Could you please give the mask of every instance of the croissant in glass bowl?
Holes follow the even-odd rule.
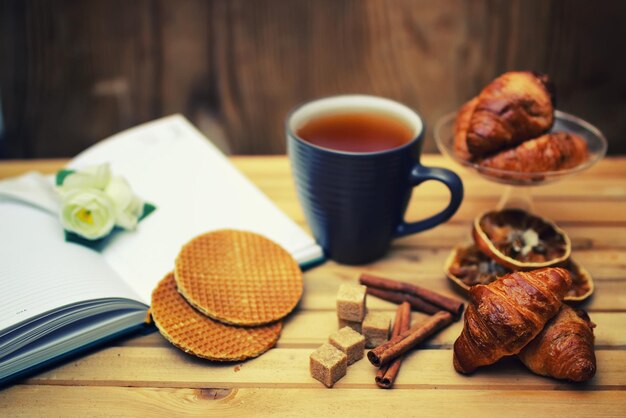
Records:
[[[535,138],[545,133],[552,127],[554,120],[554,98],[551,85],[547,76],[527,71],[508,72],[495,79],[480,92],[476,99],[475,106],[467,123],[466,138],[467,149],[473,160],[481,158],[507,148],[513,147],[528,139]],[[461,110],[459,118],[465,118]]]
[[[463,105],[458,111],[454,126],[454,149],[457,155],[462,159],[469,162],[472,158],[467,146],[467,132],[473,112],[478,102],[478,98],[475,97]]]
[[[494,169],[527,173],[549,172],[573,168],[589,159],[589,153],[586,141],[576,135],[565,132],[555,132],[546,134],[534,139],[526,141],[512,149],[502,151],[479,162],[480,166]]]

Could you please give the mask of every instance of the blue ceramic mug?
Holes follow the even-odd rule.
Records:
[[[382,257],[388,249],[393,239],[432,228],[448,220],[457,210],[463,198],[463,186],[460,178],[453,172],[447,169],[421,166],[420,157],[425,128],[419,115],[406,106],[388,99],[363,95],[345,95],[319,99],[298,107],[289,114],[286,123],[288,152],[300,202],[314,236],[329,258],[343,264],[364,264]],[[311,121],[324,116],[351,112],[389,115],[405,123],[413,132],[412,139],[396,147],[373,152],[348,152],[316,145],[298,136],[299,129]],[[404,221],[404,216],[413,188],[428,180],[444,182],[452,196],[447,207],[440,212],[424,220],[408,223]]]

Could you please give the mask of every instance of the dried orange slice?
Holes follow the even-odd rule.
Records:
[[[450,253],[444,267],[446,275],[452,282],[466,292],[473,286],[479,284],[486,285],[500,277],[511,272],[512,270],[495,262],[495,261],[478,249],[475,244],[455,247]],[[565,268],[570,272],[572,279],[572,287],[563,300],[570,302],[579,302],[590,296],[594,290],[594,285],[592,277],[584,267],[570,258],[558,266]]]
[[[572,280],[572,286],[570,290],[566,295],[564,299],[565,301],[574,302],[579,302],[584,300],[592,294],[594,290],[594,284],[593,279],[589,272],[580,264],[569,258],[562,266],[570,272]]]
[[[510,269],[499,264],[478,249],[477,245],[471,244],[472,245],[458,246],[452,250],[445,263],[445,272],[448,278],[466,292],[473,286],[479,284],[487,285],[501,276],[511,272]]]
[[[474,220],[472,232],[475,243],[480,250],[499,264],[514,270],[528,270],[553,266],[565,262],[571,255],[571,242],[566,234],[552,222],[548,220],[519,209],[505,209],[500,211],[491,211],[485,213]]]

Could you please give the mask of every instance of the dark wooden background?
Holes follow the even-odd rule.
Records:
[[[235,154],[284,153],[283,119],[291,106],[321,96],[355,91],[385,96],[404,102],[419,111],[429,125],[476,93],[495,76],[509,69],[532,69],[550,74],[556,83],[559,108],[584,117],[602,129],[610,141],[609,153],[626,153],[626,1],[538,0],[348,0],[132,0],[2,0],[0,8],[0,89],[3,123],[0,139],[0,158],[70,157],[100,139],[139,123],[179,111],[188,117],[224,149]],[[425,149],[436,149],[430,136]]]

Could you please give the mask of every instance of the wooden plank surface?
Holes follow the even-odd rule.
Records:
[[[26,408],[33,415],[45,416],[84,417],[87,410],[90,416],[167,416],[181,415],[182,410],[185,416],[236,417],[270,417],[285,416],[294,417],[317,416],[321,417],[348,416],[354,405],[368,405],[359,409],[358,417],[453,416],[473,417],[500,416],[526,418],[530,416],[560,416],[585,418],[594,415],[609,417],[623,417],[626,412],[622,391],[605,391],[559,390],[555,391],[533,390],[524,391],[510,390],[428,390],[400,389],[382,392],[378,389],[356,389],[324,390],[308,388],[283,388],[278,390],[261,388],[224,389],[204,388],[193,389],[171,388],[70,387],[43,386],[16,386],[1,394],[11,398],[12,403],[3,405],[3,412],[10,416],[21,416]],[[51,406],[59,403],[60,398],[64,403],[76,407],[61,414]]]
[[[575,258],[593,274],[597,290],[592,298],[578,306],[587,310],[596,325],[594,332],[598,369],[596,377],[586,384],[578,385],[534,375],[513,357],[465,377],[456,373],[452,366],[452,346],[463,325],[458,321],[407,356],[393,390],[377,390],[373,380],[376,369],[365,359],[349,367],[347,375],[329,390],[308,375],[308,355],[336,330],[335,296],[340,283],[355,282],[362,271],[412,282],[463,299],[464,295],[443,275],[443,263],[453,245],[469,240],[469,222],[479,211],[493,208],[503,190],[467,171],[461,173],[468,190],[461,211],[452,221],[431,231],[398,240],[384,258],[365,266],[351,267],[329,262],[305,273],[305,295],[293,314],[287,318],[277,346],[257,359],[229,364],[217,364],[190,357],[169,344],[157,332],[120,340],[0,391],[0,409],[5,416],[44,415],[60,416],[137,415],[282,416],[328,416],[340,414],[344,416],[413,416],[417,410],[421,416],[526,416],[530,414],[580,416],[626,416],[626,217],[626,158],[610,158],[578,177],[532,190],[537,209],[552,216],[572,237]],[[286,157],[234,157],[233,162],[286,212],[306,227],[290,177]],[[1,162],[0,178],[36,169],[51,173],[63,166],[64,160]],[[444,203],[448,192],[428,183],[418,189],[411,205],[433,206]],[[396,305],[370,297],[368,308],[392,316]],[[426,154],[424,164],[460,169],[441,157]],[[420,208],[412,209],[410,216],[421,216]],[[414,322],[424,316],[413,312]]]
[[[39,375],[26,381],[31,384],[87,386],[184,387],[250,387],[279,388],[300,387],[324,389],[309,373],[309,357],[314,348],[275,348],[256,358],[243,363],[215,365],[189,356],[171,347],[127,347],[123,348],[109,348]],[[403,361],[402,370],[393,388],[435,389],[440,388],[463,389],[539,389],[576,389],[582,386],[538,376],[531,373],[515,359],[506,359],[493,366],[485,367],[469,377],[455,373],[452,364],[452,351],[448,349],[422,349],[412,351]],[[626,390],[626,350],[596,350],[598,374],[586,386],[592,390]],[[375,388],[374,378],[377,369],[365,359],[350,366],[345,377],[335,384],[334,389],[351,388]]]
[[[294,105],[322,96],[358,92],[384,96],[406,103],[422,114],[428,127],[474,95],[493,78],[507,70],[532,70],[549,73],[556,85],[558,107],[587,119],[604,131],[611,144],[608,152],[625,153],[626,143],[622,137],[626,127],[624,92],[626,88],[626,56],[623,52],[626,38],[626,25],[622,25],[626,4],[623,0],[586,1],[582,0],[254,0],[105,0],[77,1],[7,0],[0,2],[0,97],[4,118],[4,132],[0,134],[0,158],[39,158],[69,156],[118,131],[167,114],[182,113],[234,154],[282,153],[285,149],[283,118]],[[425,149],[435,151],[434,142],[427,142]]]

